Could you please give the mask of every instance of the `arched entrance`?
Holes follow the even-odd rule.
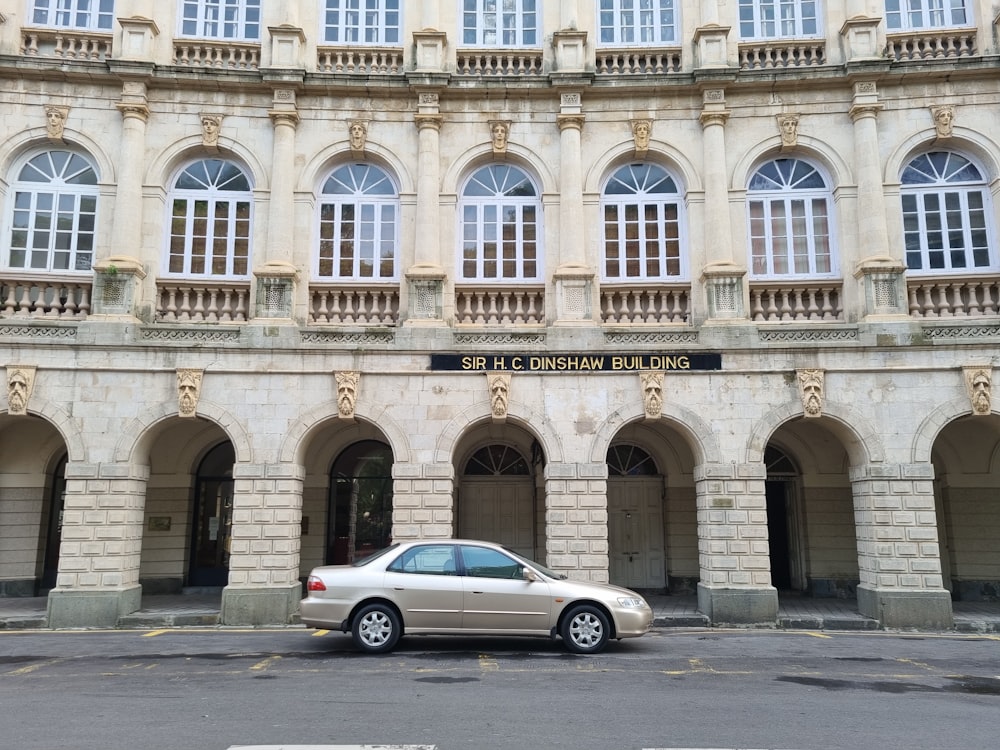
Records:
[[[393,456],[390,446],[380,441],[363,440],[352,444],[339,454],[333,465],[330,478],[326,551],[326,564],[346,564],[391,544],[393,487],[392,482],[392,470]]]
[[[64,454],[58,461],[51,476],[48,507],[47,511],[44,562],[40,588],[44,591],[55,587],[57,578],[61,539],[66,484],[65,473],[68,456]]]
[[[607,458],[609,476],[608,491],[609,576],[612,583],[634,589],[663,591],[666,587],[666,563],[663,510],[664,482],[652,456],[638,445],[617,442],[610,447]]]
[[[801,549],[800,516],[798,497],[799,471],[790,458],[774,446],[767,446],[764,457],[767,473],[765,488],[766,497],[769,552],[772,585],[780,591],[802,591],[805,587]]]
[[[234,487],[232,474],[235,461],[235,453],[231,443],[227,441],[212,448],[200,462],[196,476],[189,579],[189,585],[211,587],[225,586],[228,582]]]
[[[535,558],[536,521],[535,502],[535,484],[531,464],[519,448],[510,444],[497,442],[479,448],[466,461],[461,471],[460,499],[456,506],[457,537],[497,542],[529,558]]]

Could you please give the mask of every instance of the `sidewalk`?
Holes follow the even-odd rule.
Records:
[[[221,606],[221,594],[197,594],[142,597],[142,609],[119,619],[118,627],[124,629],[187,627],[210,627],[218,625]],[[879,622],[859,614],[854,600],[783,597],[779,601],[779,612],[775,627],[782,629],[828,630],[880,630]],[[707,617],[697,611],[697,596],[647,596],[655,614],[654,627],[659,628],[710,627]],[[953,602],[954,626],[950,632],[969,633],[1000,633],[1000,602]],[[34,629],[46,627],[46,597],[29,598],[0,598],[0,629]]]

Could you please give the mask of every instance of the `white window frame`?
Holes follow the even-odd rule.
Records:
[[[357,162],[339,166],[330,173],[321,190],[317,214],[318,240],[313,260],[313,276],[318,281],[331,281],[379,283],[397,282],[399,278],[399,228],[400,202],[398,188],[385,170],[369,163]],[[388,273],[383,272],[383,262],[387,257],[392,266]],[[339,272],[345,261],[352,265],[349,273]],[[371,273],[365,273],[364,260],[370,261]],[[348,209],[353,209],[353,218],[344,218]],[[388,248],[388,256],[383,254]]]
[[[761,164],[752,172],[748,186],[746,207],[749,247],[750,279],[815,279],[838,278],[839,273],[833,210],[834,206],[828,178],[817,166],[803,159],[792,157],[775,159]],[[779,180],[772,180],[768,189],[751,187],[759,174],[771,164],[782,164],[775,169],[781,174]],[[763,248],[765,269],[757,269],[755,249],[759,242]],[[820,215],[816,209],[822,204],[826,233],[815,232],[815,226]],[[829,269],[825,271],[817,270],[823,256],[821,243],[825,239]],[[807,269],[796,271],[796,258],[805,258]],[[776,259],[783,259],[787,269],[776,271]],[[796,214],[800,215],[804,226],[795,227]],[[760,207],[760,217],[755,216],[755,205]],[[813,184],[816,178],[821,181],[822,187]],[[782,228],[784,232],[776,232],[775,228]]]
[[[167,199],[167,227],[163,269],[163,276],[173,278],[225,280],[245,280],[250,277],[253,252],[254,206],[251,177],[242,166],[231,160],[219,158],[204,158],[187,163],[174,178]],[[178,182],[187,175],[196,175],[201,178],[199,166],[204,163],[222,163],[216,176],[206,178],[200,188],[178,187]],[[236,190],[226,189],[226,184],[231,184],[239,178],[246,182],[247,189]],[[220,273],[213,270],[213,259],[223,257],[225,270]],[[197,202],[205,202],[207,209],[203,218],[196,215]],[[204,266],[203,270],[192,270],[196,255],[200,255]],[[195,235],[196,222],[204,220],[204,235]],[[214,256],[211,251],[219,242],[224,245],[224,253]],[[175,234],[174,227],[177,220],[183,221],[184,233]],[[181,260],[181,269],[170,270],[174,256]],[[174,253],[175,239],[182,243],[182,252]],[[236,270],[239,257],[246,270]],[[179,202],[185,203],[182,214],[177,211]],[[237,255],[242,243],[245,247],[245,255]],[[241,206],[246,208],[245,218],[240,217]],[[224,207],[226,214],[220,217],[217,210]],[[246,225],[243,233],[238,231],[240,223]]]
[[[541,46],[541,36],[542,0],[458,0],[459,36],[462,47],[505,48],[536,48]]]
[[[321,32],[320,37],[325,45],[388,46],[402,46],[401,31],[403,27],[403,0],[324,0],[321,10]],[[389,23],[394,15],[396,23]]]
[[[680,27],[680,0],[595,0],[598,47],[650,47],[679,44],[678,31]]]
[[[114,0],[29,0],[28,16],[32,25],[91,31],[108,32],[113,31],[113,23],[115,15]]]
[[[461,192],[458,215],[458,235],[460,246],[457,261],[457,278],[463,283],[505,284],[526,282],[537,283],[544,279],[543,259],[544,255],[542,202],[536,183],[526,171],[513,165],[493,163],[477,169],[467,180]],[[526,237],[525,215],[529,212],[534,214],[534,238]],[[510,194],[525,183],[531,186],[531,195]],[[472,256],[468,261],[476,266],[474,273],[466,273],[466,253]],[[474,185],[482,185],[485,195],[468,194]],[[504,240],[504,227],[512,227],[514,237]],[[514,221],[504,221],[504,213],[514,211]],[[487,189],[487,178],[497,186],[496,190]],[[514,273],[509,273],[503,266],[514,265]],[[525,270],[530,264],[534,264],[534,274]],[[525,251],[533,249],[533,255]],[[495,265],[495,273],[489,270]]]
[[[908,275],[972,274],[995,271],[998,267],[992,219],[994,215],[990,190],[981,167],[963,154],[942,150],[917,155],[908,161],[901,174],[900,194],[903,223],[904,256]],[[966,265],[955,265],[956,255],[959,251]],[[940,254],[940,264],[933,266],[932,254]],[[975,170],[977,179],[969,179],[967,168]],[[909,265],[919,255],[920,266]]]
[[[16,165],[16,177],[9,187],[4,226],[5,248],[3,254],[3,267],[12,271],[30,273],[89,274],[95,257],[100,198],[99,177],[96,167],[86,155],[76,150],[62,148],[33,152]],[[93,182],[73,184],[72,177],[92,172]],[[28,172],[49,177],[46,181],[24,179]],[[24,252],[23,264],[14,266],[13,257],[16,251]],[[44,266],[31,265],[34,258],[43,254],[45,262]],[[53,154],[67,155],[61,165],[53,161]],[[15,242],[15,232],[24,232],[24,242]],[[65,257],[65,268],[55,266],[58,257]]]
[[[745,40],[766,39],[815,38],[823,36],[822,21],[823,6],[821,0],[739,0],[737,11],[739,18],[740,38]]]
[[[967,0],[885,0],[885,21],[887,31],[891,33],[903,31],[968,27],[974,26],[972,1]]]
[[[262,22],[262,0],[179,0],[178,23],[178,36],[186,38],[196,38],[222,40],[237,42],[259,42]]]
[[[643,281],[679,281],[688,278],[685,203],[674,177],[662,167],[649,161],[619,166],[609,177],[603,189],[600,203],[602,234],[601,279],[609,283],[633,283]],[[618,259],[609,259],[608,250],[614,244]],[[609,273],[609,265],[617,263],[620,272],[615,274]],[[620,185],[623,192],[610,192],[614,184]],[[677,237],[670,237],[666,227],[672,226]],[[609,238],[608,231],[613,226],[617,237]],[[654,215],[653,221],[643,219],[651,210]],[[650,264],[657,266],[659,272],[649,273]],[[636,273],[629,273],[630,264],[636,267]],[[636,215],[634,221],[628,217],[633,209]],[[667,269],[676,265],[676,271],[672,273]],[[609,221],[609,212],[616,214]]]

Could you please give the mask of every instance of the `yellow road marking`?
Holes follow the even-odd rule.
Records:
[[[817,638],[826,639],[831,639],[834,637],[832,636],[813,631],[803,631],[802,634],[805,635]]]
[[[30,665],[17,669],[7,673],[6,674],[10,676],[17,676],[29,674],[41,668],[42,667],[57,663],[57,659]]]
[[[324,636],[331,632],[332,631],[330,631],[326,629],[318,629],[314,633],[310,634],[314,637],[320,636]]]
[[[158,630],[151,631],[142,635],[142,637],[154,637],[168,632],[170,631],[162,629]]]
[[[479,664],[481,671],[499,671],[499,665],[495,658],[488,654],[479,654]]]
[[[282,657],[278,655],[273,655],[257,663],[250,667],[250,671],[263,671],[267,669],[272,665],[280,661]]]

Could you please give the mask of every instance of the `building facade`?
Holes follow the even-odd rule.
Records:
[[[225,624],[281,624],[294,615],[310,567],[351,560],[394,539],[476,537],[500,541],[570,576],[665,593],[693,593],[714,624],[774,622],[782,594],[847,598],[886,627],[949,626],[953,599],[998,601],[1000,586],[1000,412],[990,399],[1000,340],[999,53],[991,7],[987,2],[691,0],[0,0],[0,344],[9,398],[0,404],[0,596],[47,595],[50,626],[111,626],[153,594],[220,586]]]

